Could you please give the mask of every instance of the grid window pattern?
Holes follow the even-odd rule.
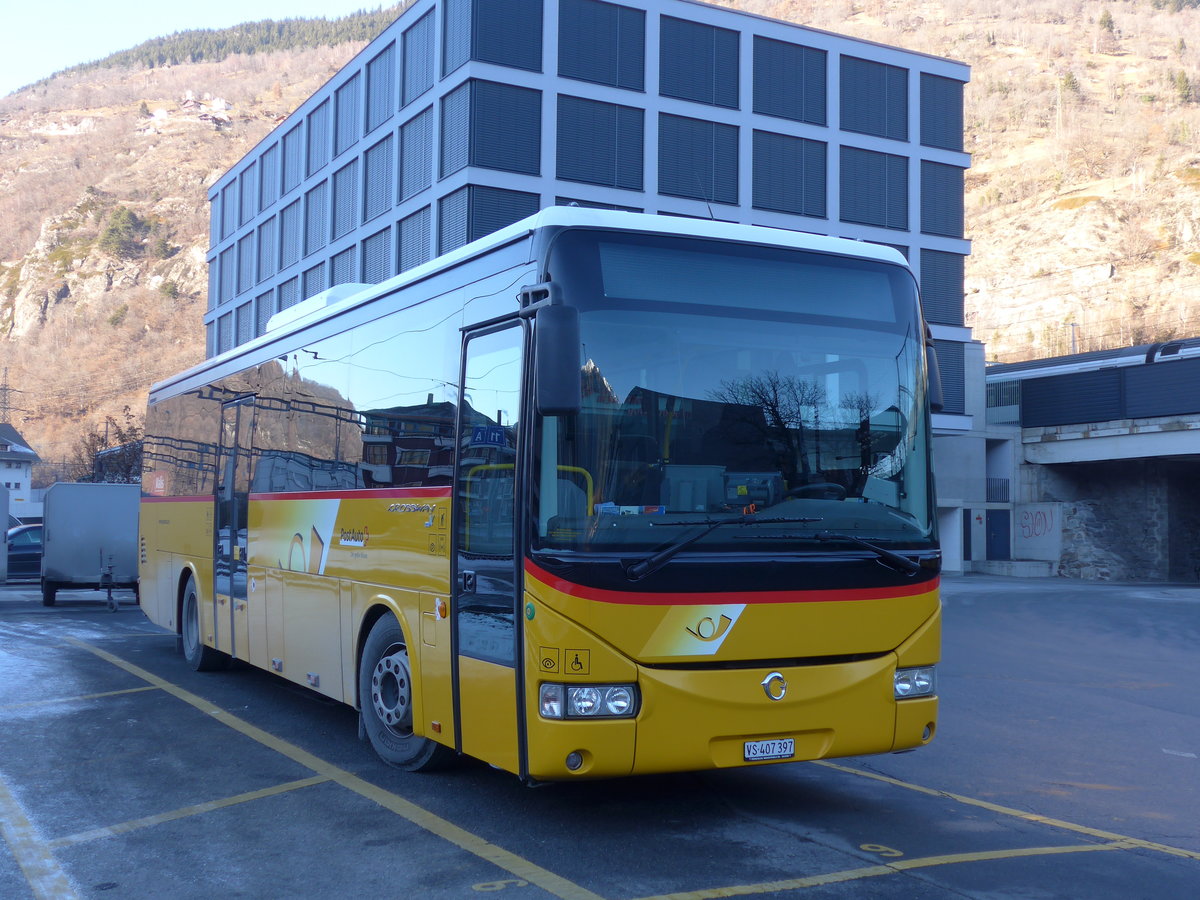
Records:
[[[940,324],[960,326],[964,324],[964,255],[927,249],[922,249],[920,253],[921,272],[920,277],[922,307],[927,320]]]
[[[221,252],[220,261],[219,302],[223,304],[232,299],[235,295],[237,269],[236,268],[236,246],[231,246]]]
[[[400,170],[399,199],[403,201],[432,185],[433,112],[430,108],[423,111],[402,126],[400,132]]]
[[[935,339],[934,346],[942,381],[944,407],[943,412],[961,414],[965,412],[965,350],[964,343]]]
[[[358,225],[358,212],[357,201],[359,194],[358,160],[356,159],[337,171],[333,177],[333,206],[332,239],[336,240],[352,231]]]
[[[471,51],[471,38],[470,19],[472,0],[442,0],[443,20],[442,43],[442,75],[446,76],[467,62]]]
[[[475,240],[509,225],[537,212],[540,207],[540,198],[537,194],[477,185],[471,185],[471,206],[469,240]]]
[[[370,221],[391,208],[393,193],[393,140],[390,134],[372,147],[364,154],[364,185],[363,222]]]
[[[754,207],[806,216],[824,218],[827,212],[826,193],[827,147],[825,143],[807,139],[756,130],[753,135],[753,153],[752,174]]]
[[[282,192],[285,194],[296,188],[301,183],[304,145],[302,141],[303,133],[301,125],[297,125],[284,135],[282,143]]]
[[[296,304],[300,300],[299,293],[299,278],[292,278],[280,285],[278,290],[279,298],[279,310],[282,311]]]
[[[331,103],[327,100],[317,107],[307,118],[307,167],[306,174],[310,176],[314,174],[326,165],[330,159]]]
[[[643,183],[644,110],[560,94],[558,101],[557,126],[557,177],[562,179],[641,191]]]
[[[536,175],[540,172],[541,126],[541,92],[534,90],[495,82],[472,80],[471,115],[470,164],[478,166],[525,174]]]
[[[559,46],[558,75],[636,91],[645,90],[645,11],[599,0],[559,0]]]
[[[840,193],[841,221],[904,230],[908,228],[908,157],[843,146],[841,150]]]
[[[233,317],[232,313],[226,313],[218,319],[217,352],[222,353],[226,352],[234,346],[233,340],[234,336]]]
[[[956,151],[963,151],[963,82],[927,73],[921,73],[920,82],[921,145]]]
[[[279,198],[280,176],[280,151],[279,144],[275,143],[265,151],[259,161],[260,174],[259,178],[260,200],[260,209],[265,210]]]
[[[402,97],[403,105],[407,105],[433,86],[434,78],[434,18],[432,11],[423,16],[403,33],[402,43],[404,60]]]
[[[355,281],[356,246],[351,246],[333,256],[330,261],[330,281],[331,285],[347,284]]]
[[[443,98],[440,175],[445,177],[469,165],[533,175],[540,173],[541,123],[541,91],[487,81],[470,80]]]
[[[327,288],[326,273],[326,264],[322,262],[304,271],[302,278],[302,286],[304,299],[314,296]]]
[[[236,341],[239,345],[247,342],[254,337],[254,315],[252,302],[248,302],[238,306],[235,312],[235,319]]]
[[[275,312],[273,292],[269,291],[258,296],[255,301],[255,335],[260,336],[266,332],[270,318]]]
[[[255,256],[255,233],[250,232],[238,240],[238,269],[237,288],[238,294],[247,291],[256,283],[255,277],[256,273]]]
[[[239,214],[238,202],[239,198],[238,187],[236,181],[226,186],[221,193],[222,224],[221,229],[221,239],[231,236],[238,226]]]
[[[738,127],[729,125],[660,113],[659,128],[658,189],[660,193],[712,202],[734,204],[738,203]]]
[[[536,212],[540,204],[540,197],[536,194],[478,185],[467,185],[442,198],[439,204],[439,253],[444,253],[491,233]]]
[[[258,174],[257,166],[251,165],[238,178],[240,194],[239,202],[240,210],[239,226],[249,222],[258,211],[256,203],[258,192],[257,178]]]
[[[336,116],[334,146],[335,155],[339,155],[351,148],[360,137],[362,117],[360,79],[357,72],[335,91]]]
[[[395,45],[393,42],[366,64],[366,133],[372,132],[394,114],[396,74],[395,67]]]
[[[392,246],[391,231],[390,227],[377,232],[362,241],[362,275],[364,282],[370,284],[382,282],[393,275],[391,254]]]
[[[921,164],[921,232],[928,234],[959,238],[964,237],[964,170],[959,167],[923,160]]]
[[[218,255],[209,260],[208,272],[209,276],[208,281],[208,298],[207,307],[209,311],[219,306],[220,301],[220,259]]]
[[[280,268],[282,269],[294,264],[300,259],[302,246],[302,203],[298,200],[283,209],[280,215]]]
[[[444,96],[441,102],[440,174],[443,178],[467,166],[469,159],[470,127],[471,83],[467,82]]]
[[[306,193],[304,251],[306,256],[324,247],[328,240],[329,208],[328,181],[323,181]]]
[[[822,126],[827,123],[827,53],[821,50],[755,35],[753,46],[753,112]]]
[[[543,0],[474,0],[471,27],[471,57],[476,60],[531,71],[542,71],[542,32]]]
[[[464,186],[439,199],[438,224],[438,253],[441,254],[466,244],[468,240],[469,186]]]
[[[252,300],[257,334],[260,296],[304,298],[320,277],[324,285],[364,279],[364,265],[379,278],[413,267],[552,202],[646,211],[737,221],[763,221],[807,231],[847,234],[875,241],[930,235],[923,243],[952,251],[964,235],[962,135],[964,83],[952,64],[831,35],[818,36],[713,8],[700,14],[687,2],[664,0],[647,10],[640,0],[433,0],[413,5],[210,191],[212,241],[208,324],[214,347],[220,344],[219,316],[234,315],[233,342],[240,340],[235,308]],[[961,319],[961,256],[916,247],[930,319],[947,322]],[[557,48],[555,60],[543,59],[547,15]],[[647,77],[648,57],[657,53],[656,76]],[[374,238],[368,263],[363,241]]]
[[[738,32],[664,15],[660,21],[660,93],[666,96],[729,108],[738,108],[739,78]]]
[[[841,126],[844,130],[904,141],[908,140],[908,101],[907,82],[908,70],[879,62],[842,55],[840,104]]]
[[[398,271],[402,272],[428,261],[431,257],[431,209],[427,206],[401,220],[398,224]]]

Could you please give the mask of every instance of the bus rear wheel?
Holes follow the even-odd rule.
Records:
[[[411,771],[427,771],[446,765],[452,757],[451,749],[413,733],[413,684],[410,661],[401,627],[392,615],[386,614],[374,624],[365,642],[359,668],[359,694],[363,728],[373,748],[383,761],[393,766]]]
[[[194,578],[190,575],[184,589],[182,607],[181,638],[183,653],[190,667],[195,671],[212,671],[226,667],[227,658],[223,654],[203,643],[199,621],[199,602]]]

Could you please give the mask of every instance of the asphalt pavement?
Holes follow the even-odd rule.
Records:
[[[175,639],[148,622],[127,591],[113,613],[100,592],[64,592],[55,608],[42,607],[36,585],[0,585],[0,898],[345,897],[453,898],[498,893],[520,898],[700,900],[719,897],[1146,898],[1195,896],[1200,882],[1200,654],[1200,587],[1096,584],[970,576],[946,580],[939,734],[930,746],[905,754],[529,788],[512,776],[468,761],[440,774],[416,775],[388,769],[358,739],[355,711],[266,673],[239,665],[218,673],[191,673],[176,651]]]

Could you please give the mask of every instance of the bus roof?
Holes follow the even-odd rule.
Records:
[[[553,206],[376,284],[341,284],[320,293],[272,316],[263,335],[208,359],[189,369],[152,386],[151,395],[258,349],[268,343],[440,272],[549,228],[590,228],[669,235],[772,246],[865,259],[908,266],[900,251],[882,244],[763,226],[690,218],[570,206]]]

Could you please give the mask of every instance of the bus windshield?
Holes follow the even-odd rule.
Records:
[[[900,265],[796,250],[707,240],[576,230],[558,235],[549,254],[549,275],[581,313],[582,410],[576,415],[545,418],[539,425],[535,549],[550,552],[648,552],[685,536],[685,527],[708,528],[692,549],[784,552],[791,546],[835,537],[906,547],[928,546],[933,540],[923,340],[913,276]],[[741,527],[710,527],[725,519]]]

